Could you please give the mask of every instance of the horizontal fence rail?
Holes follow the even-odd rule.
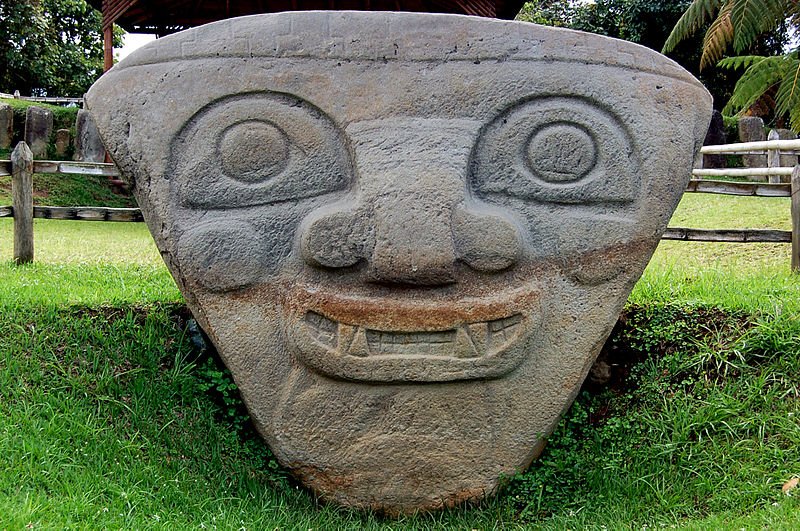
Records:
[[[800,154],[800,140],[775,140],[702,147],[701,154],[768,154],[771,166],[767,168],[695,169],[686,189],[686,193],[706,193],[739,196],[766,197],[791,197],[792,231],[768,229],[704,229],[677,227],[667,227],[662,240],[706,242],[749,243],[792,243],[792,270],[800,271],[800,192],[800,164],[793,167],[781,167],[775,165],[782,155]],[[140,208],[76,207],[30,206],[31,212],[22,216],[15,215],[15,206],[0,206],[0,217],[13,217],[16,225],[18,218],[32,218],[93,221],[144,222]],[[113,163],[84,163],[64,161],[28,161],[32,173],[76,174],[119,177],[119,171]],[[772,182],[743,182],[702,179],[707,176],[717,177],[768,176]],[[0,175],[14,175],[14,183],[17,179],[11,160],[0,160]],[[775,182],[774,178],[791,176],[790,183]],[[15,243],[15,262],[25,261],[17,257]],[[14,154],[23,146],[25,142],[20,142]],[[24,177],[26,171],[18,172]],[[30,244],[32,260],[32,240]],[[24,165],[26,160],[18,163]]]
[[[81,106],[83,105],[83,97],[30,97],[20,96],[17,94],[0,93],[0,98],[11,99],[19,99],[34,102],[56,104],[75,104]]]
[[[687,186],[686,192],[691,193],[705,193],[729,195],[744,196],[771,197],[791,197],[791,185],[783,183],[774,184],[754,182],[740,182],[709,180],[691,179]]]
[[[98,176],[118,177],[120,174],[116,166],[112,163],[89,163],[66,161],[56,161],[41,160],[37,161],[33,161],[33,173],[63,174],[74,174]],[[7,160],[0,160],[0,176],[12,175],[11,161]]]
[[[33,217],[43,219],[66,220],[93,221],[136,222],[142,222],[144,221],[140,208],[134,208],[88,207],[64,207],[42,206],[33,206]],[[14,217],[14,211],[13,206],[0,206],[0,218],[7,217]]]
[[[792,232],[772,229],[703,229],[672,227],[668,227],[663,235],[662,240],[741,243],[792,243]]]

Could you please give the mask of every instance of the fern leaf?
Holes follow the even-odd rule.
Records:
[[[723,110],[723,113],[729,115],[746,110],[751,106],[766,92],[774,86],[782,82],[788,70],[784,55],[775,57],[764,57],[752,63],[743,74],[734,88],[733,94]]]
[[[734,50],[738,53],[743,51],[762,33],[776,27],[783,19],[787,4],[786,0],[730,0],[731,10],[731,20],[734,30]]]
[[[667,53],[673,50],[680,41],[692,35],[709,20],[713,18],[715,13],[719,10],[725,0],[693,0],[687,9],[676,23],[666,41],[661,53]]]
[[[797,84],[800,80],[800,62],[796,56],[788,55],[783,57],[785,64],[784,70],[785,74],[775,95],[776,102],[775,111],[776,115],[791,114],[791,108],[800,107],[800,85]]]
[[[800,106],[796,106],[791,108],[789,112],[789,117],[790,117],[789,121],[791,129],[800,134]]]
[[[747,68],[753,64],[753,63],[765,58],[764,56],[735,56],[722,59],[722,60],[717,63],[717,66],[728,69],[733,70],[743,67]]]
[[[731,2],[724,5],[715,19],[707,31],[704,38],[700,66],[701,70],[706,67],[715,64],[721,57],[733,39],[733,27],[731,21]]]

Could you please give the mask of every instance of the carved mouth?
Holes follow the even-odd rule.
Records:
[[[351,356],[366,357],[383,356],[387,357],[402,356],[409,357],[476,358],[496,352],[518,337],[521,328],[522,315],[518,314],[505,318],[485,322],[466,324],[454,329],[428,332],[396,332],[375,330],[338,323],[315,312],[308,312],[304,318],[316,340],[328,348],[339,348]],[[347,343],[340,346],[340,337]]]
[[[514,369],[522,360],[525,352],[519,345],[532,321],[519,312],[500,319],[462,324],[442,330],[424,331],[396,331],[375,329],[368,326],[346,324],[329,318],[315,311],[308,311],[295,321],[289,333],[301,361],[311,368],[328,376],[351,380],[378,382],[438,382],[460,380],[496,378]]]

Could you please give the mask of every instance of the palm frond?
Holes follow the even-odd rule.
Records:
[[[661,53],[667,53],[673,50],[680,41],[692,35],[708,21],[713,18],[715,13],[719,10],[725,0],[693,0],[687,9],[680,18],[675,25],[667,39]]]
[[[732,25],[734,29],[734,50],[739,53],[749,47],[753,40],[764,32],[773,29],[784,19],[784,15],[788,2],[784,0],[730,0],[727,5],[731,6],[730,16]]]
[[[766,92],[783,81],[789,70],[785,56],[774,56],[772,57],[764,57],[759,60],[752,62],[737,83],[730,99],[723,110],[723,114],[729,115],[745,111],[755,103]]]
[[[717,17],[713,22],[707,31],[704,37],[700,67],[701,70],[708,66],[714,65],[722,56],[734,37],[734,33],[733,26],[731,22],[731,13],[732,5],[729,1],[721,9]]]

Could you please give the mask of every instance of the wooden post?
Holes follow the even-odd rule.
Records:
[[[780,167],[780,151],[777,149],[767,149],[767,166],[770,168],[776,168]],[[769,175],[769,182],[772,184],[777,184],[781,182],[781,177],[778,175]],[[773,129],[768,136],[768,141],[779,140],[779,136],[776,130]]]
[[[104,54],[104,73],[113,67],[113,22],[103,28]]]
[[[14,251],[13,255],[15,263],[22,264],[33,261],[34,253],[33,228],[33,193],[32,186],[33,164],[33,153],[23,140],[18,143],[11,155],[12,175],[12,202],[14,217]]]
[[[800,165],[795,165],[791,177],[791,208],[792,230],[792,271],[796,273],[800,272]]]

